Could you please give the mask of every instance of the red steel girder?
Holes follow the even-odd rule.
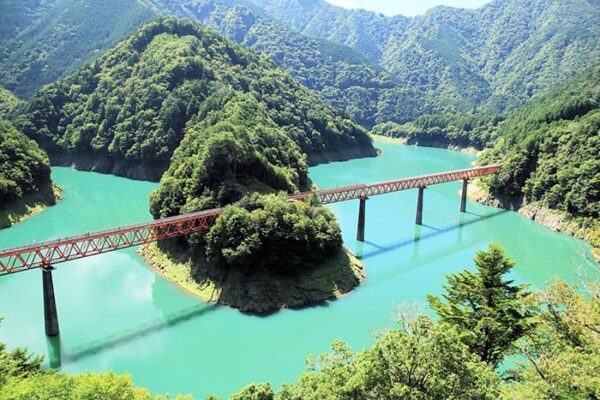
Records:
[[[169,238],[177,237],[206,230],[211,226],[222,212],[222,209],[218,208],[153,221],[119,228],[66,238],[53,240],[11,249],[0,251],[0,276],[21,271],[53,265],[59,263],[105,253]],[[487,166],[427,175],[371,184],[360,184],[312,192],[297,193],[289,196],[289,200],[303,200],[315,195],[321,203],[327,204],[427,186],[453,181],[464,180],[497,173],[500,169],[500,165]]]
[[[293,200],[302,200],[315,195],[322,204],[329,204],[354,199],[365,198],[377,195],[422,187],[454,181],[467,180],[482,176],[494,174],[500,171],[501,164],[486,166],[426,175],[383,182],[371,184],[359,184],[318,191],[298,193],[288,196]]]
[[[127,226],[114,229],[29,245],[0,252],[0,275],[4,275],[34,268],[38,268],[72,260],[91,256],[135,246],[167,238],[176,237],[208,229],[222,212],[222,209],[212,209],[189,214],[156,220],[151,222]]]

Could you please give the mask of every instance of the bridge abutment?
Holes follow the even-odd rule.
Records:
[[[423,199],[424,191],[427,187],[419,187],[418,190],[417,211],[416,209],[416,224],[418,225],[422,225],[423,204]]]
[[[42,268],[43,282],[44,313],[45,323],[45,331],[47,336],[57,336],[59,333],[59,328],[58,317],[55,299],[52,275],[53,268],[50,266]]]
[[[470,182],[466,179],[464,180],[463,181],[463,185],[461,195],[460,213],[461,212],[466,212],[467,192],[468,186],[468,182]]]
[[[360,199],[358,220],[357,233],[357,240],[362,242],[364,241],[365,233],[365,221],[366,205],[366,201],[369,197],[361,197]]]

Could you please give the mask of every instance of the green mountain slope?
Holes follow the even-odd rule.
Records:
[[[102,5],[103,12],[94,12],[95,3],[58,0],[53,3],[27,3],[19,8],[12,1],[10,12],[20,18],[5,17],[7,26],[28,18],[34,23],[14,39],[10,35],[19,29],[7,29],[1,51],[7,55],[5,65],[0,64],[0,82],[20,95],[30,94],[33,89],[58,77],[96,55],[153,15],[164,14],[196,19],[218,29],[232,40],[265,53],[309,88],[316,90],[333,105],[346,111],[367,128],[386,121],[409,122],[422,114],[466,112],[478,106],[491,113],[501,112],[521,104],[532,95],[564,80],[600,58],[598,41],[600,13],[597,0],[541,1],[497,0],[478,10],[462,10],[445,7],[438,7],[417,18],[391,17],[359,10],[344,10],[319,0],[304,1],[294,0],[215,1],[211,0],[145,0],[141,3],[131,0]],[[80,39],[74,49],[62,48],[67,34]],[[88,8],[93,12],[95,25],[85,19]],[[39,53],[42,61],[32,63],[34,52]],[[353,47],[362,57],[336,43]],[[297,33],[329,40],[324,42]],[[118,22],[106,15],[119,15]]]
[[[409,19],[401,17],[386,17],[376,13],[359,10],[347,10],[333,6],[321,0],[252,0],[272,17],[301,33],[349,45],[390,72],[401,84],[417,88],[435,97],[449,111],[459,111],[480,105],[493,112],[514,108],[536,93],[559,83],[600,59],[600,2],[596,0],[496,0],[477,10],[465,10],[446,7],[436,7],[424,15]]]
[[[222,89],[227,89],[254,101],[265,111],[274,126],[281,128],[311,163],[360,156],[374,155],[374,150],[364,130],[338,112],[326,105],[320,98],[276,67],[266,58],[226,40],[216,33],[195,23],[172,19],[163,19],[156,23],[148,24],[96,61],[66,78],[43,88],[26,103],[15,110],[15,120],[21,130],[42,145],[55,163],[74,163],[80,167],[134,177],[158,180],[168,166],[174,150],[179,146],[188,126],[211,116],[202,112],[214,102],[222,100],[213,94]]]
[[[0,5],[0,83],[20,97],[27,97],[44,84],[51,82],[80,67],[94,58],[145,22],[155,17],[155,12],[137,0],[105,0],[99,1],[83,0],[79,1],[67,0],[1,0]]]
[[[343,110],[365,127],[387,122],[407,123],[423,115],[474,112],[495,115],[517,107],[536,94],[556,85],[600,59],[600,45],[596,38],[600,36],[600,9],[598,0],[496,0],[477,10],[437,7],[418,17],[389,17],[361,10],[345,10],[320,0],[135,0],[98,2],[67,0],[15,2],[6,0],[7,12],[0,15],[6,29],[0,29],[3,39],[0,43],[0,83],[22,97],[96,57],[145,21],[161,14],[194,19],[215,28],[229,38],[245,46],[265,53],[276,63],[309,88],[315,90],[332,105]],[[420,143],[431,142],[426,136]]]
[[[600,141],[600,64],[596,64],[545,95],[543,95],[511,113],[498,130],[499,140],[494,148],[488,151],[482,161],[502,160],[504,164],[502,173],[490,180],[490,191],[498,197],[519,198],[525,196],[527,202],[539,201],[551,208],[566,211],[572,215],[596,218],[600,217]]]
[[[249,3],[206,0],[187,0],[183,1],[161,0],[147,0],[157,12],[200,21],[205,24],[218,30],[230,39],[242,45],[267,54],[272,60],[307,87],[316,91],[332,105],[347,112],[354,120],[367,127],[372,127],[379,117],[378,108],[383,110],[380,114],[399,114],[416,117],[416,111],[421,104],[416,104],[416,100],[409,104],[391,106],[391,101],[386,102],[385,98],[392,98],[399,89],[387,73],[351,48],[329,41],[306,37],[264,15],[262,11]],[[382,106],[378,107],[381,99]]]
[[[0,85],[0,118],[6,118],[7,114],[15,107],[19,104],[20,100],[12,93]]]

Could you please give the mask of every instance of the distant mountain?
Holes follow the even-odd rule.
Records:
[[[17,107],[11,114],[18,127],[46,149],[54,163],[76,165],[84,169],[91,169],[139,178],[158,180],[169,165],[173,153],[193,127],[202,124],[212,126],[233,116],[218,113],[219,107],[227,107],[228,103],[253,104],[246,109],[259,114],[263,123],[247,127],[246,135],[258,130],[257,137],[247,137],[250,144],[247,169],[239,168],[239,173],[253,171],[280,183],[276,186],[285,189],[295,189],[306,180],[306,161],[317,162],[376,154],[365,130],[334,109],[279,68],[275,67],[268,58],[238,45],[197,23],[170,18],[146,25],[97,60],[65,78],[42,88],[27,102]],[[203,143],[198,143],[193,151],[200,154]],[[275,167],[290,167],[294,172],[286,172]],[[246,124],[241,116],[233,125]],[[259,151],[255,147],[261,142],[266,148]],[[223,132],[236,129],[221,126]],[[231,149],[230,157],[235,157],[235,149]]]
[[[3,0],[0,3],[0,84],[22,98],[26,98],[44,84],[54,81],[90,61],[147,21],[156,18],[156,14],[150,9],[137,0],[103,0],[97,1],[81,0]]]
[[[390,17],[363,10],[347,10],[319,0],[77,0],[27,1],[6,0],[2,5],[7,11],[0,14],[0,55],[0,83],[22,97],[27,97],[37,88],[62,76],[101,54],[110,46],[147,20],[160,15],[172,15],[197,20],[218,30],[232,40],[266,54],[277,64],[332,105],[347,112],[349,116],[367,128],[390,121],[402,124],[426,115],[473,113],[493,118],[521,105],[533,96],[558,84],[600,59],[600,0],[496,0],[479,9],[471,10],[437,7],[418,17]]]
[[[381,14],[360,9],[350,10],[333,5],[323,0],[250,0],[266,14],[298,32],[308,36],[326,39],[355,48],[372,62],[378,64],[383,60],[390,44],[403,36],[413,18],[402,16],[387,17]]]
[[[537,92],[545,90],[572,76],[590,64],[600,60],[600,0],[496,0],[476,10],[437,7],[418,17],[389,17],[362,10],[348,10],[333,6],[322,0],[251,0],[271,17],[305,35],[330,40],[353,47],[371,61],[384,67],[402,85],[419,88],[458,110],[478,105],[494,112],[503,111],[522,103]]]

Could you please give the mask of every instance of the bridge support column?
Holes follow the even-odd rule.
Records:
[[[45,331],[47,336],[57,336],[59,333],[58,317],[55,299],[52,275],[52,266],[42,268],[43,280],[44,315],[45,321]]]
[[[367,197],[366,197],[358,199],[360,200],[358,220],[357,233],[357,240],[361,242],[365,241],[364,240],[365,232],[365,221],[366,203]]]
[[[419,187],[417,207],[416,216],[416,224],[418,225],[422,225],[423,204],[423,197],[424,191],[427,187]]]
[[[463,181],[463,185],[461,195],[460,213],[461,212],[466,212],[467,192],[468,184],[468,180],[466,179],[464,180]]]

